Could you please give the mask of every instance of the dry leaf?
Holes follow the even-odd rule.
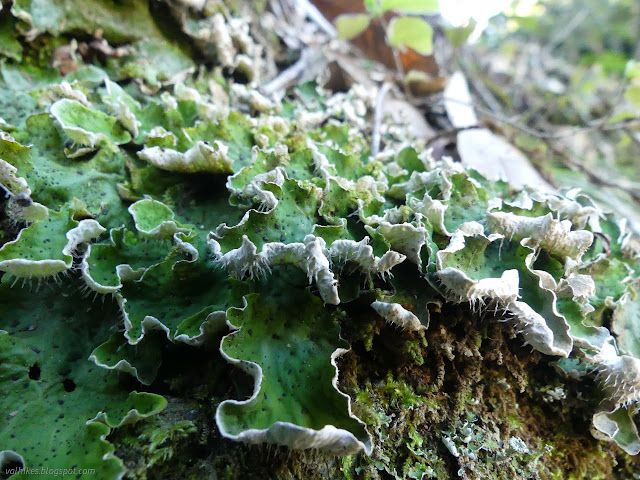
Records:
[[[476,170],[488,178],[494,180],[503,179],[517,187],[529,186],[547,191],[554,191],[552,187],[531,164],[522,152],[502,138],[485,128],[478,128],[460,131],[457,135],[457,148],[463,164]],[[448,116],[454,128],[466,128],[478,125],[478,120],[473,107],[473,101],[466,80],[461,72],[456,72],[451,77],[444,90],[444,103]]]

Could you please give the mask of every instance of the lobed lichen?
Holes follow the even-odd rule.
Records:
[[[184,383],[198,365],[183,365],[175,352],[204,351],[219,368],[221,385],[242,370],[250,377],[248,392],[217,392],[203,379],[197,395],[207,406],[207,421],[225,439],[342,454],[368,453],[340,460],[343,474],[375,479],[380,471],[397,478],[437,478],[452,470],[462,478],[490,471],[522,478],[549,471],[544,459],[553,455],[553,445],[535,440],[534,427],[516,429],[478,405],[480,391],[490,404],[503,407],[479,372],[489,357],[502,368],[483,375],[507,390],[528,390],[530,376],[504,345],[491,353],[479,325],[454,333],[459,317],[444,321],[442,311],[463,311],[495,336],[509,328],[518,337],[508,347],[532,346],[534,362],[555,362],[554,385],[529,394],[528,403],[569,405],[589,412],[595,436],[614,442],[630,455],[640,453],[640,439],[633,417],[640,399],[640,354],[637,337],[626,334],[637,329],[638,240],[627,224],[574,190],[565,194],[513,189],[503,182],[491,182],[447,158],[435,160],[421,141],[388,129],[382,153],[372,157],[368,141],[375,94],[356,84],[348,92],[330,93],[313,82],[293,88],[284,98],[267,96],[257,87],[276,66],[267,64],[245,21],[189,3],[169,2],[172,21],[182,40],[171,41],[152,5],[138,0],[124,8],[103,0],[90,12],[73,1],[40,9],[30,2],[15,0],[6,15],[15,39],[27,44],[1,64],[0,104],[19,98],[0,120],[0,182],[6,195],[0,261],[0,306],[1,411],[9,412],[0,439],[0,466],[93,467],[104,478],[143,477],[171,460],[174,448],[161,446],[196,433],[194,423],[174,423],[141,436],[146,465],[141,471],[118,458],[106,435],[118,438],[120,426],[159,414],[168,403],[162,394],[180,392]],[[50,50],[78,31],[92,34],[101,30],[102,66],[78,57],[69,73],[45,67],[28,44],[39,37]],[[392,324],[401,347],[386,352],[380,325],[353,326],[364,317]],[[454,375],[460,385],[453,394],[437,393]],[[373,366],[355,362],[345,336]],[[196,70],[194,49],[216,67]],[[377,358],[397,357],[382,373]],[[130,44],[117,54],[109,44]],[[424,431],[427,419],[440,430]],[[467,369],[453,375],[446,365]],[[575,382],[565,391],[558,383]]]

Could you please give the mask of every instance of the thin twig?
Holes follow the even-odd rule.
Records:
[[[313,21],[327,34],[332,38],[337,37],[337,32],[335,28],[317,8],[317,7],[307,0],[297,0],[298,5],[302,8],[309,18]]]
[[[586,125],[581,127],[570,127],[570,130],[558,132],[553,132],[532,128],[517,122],[512,118],[505,116],[499,106],[491,103],[486,97],[485,93],[489,93],[488,89],[484,92],[485,86],[483,82],[478,82],[471,80],[476,91],[491,109],[489,110],[474,102],[469,103],[456,99],[444,99],[446,100],[476,108],[480,112],[501,122],[512,126],[532,136],[539,138],[564,138],[581,133],[599,130],[602,131],[612,131],[631,128],[640,125],[640,117],[636,117],[618,122],[608,123],[615,114],[614,108],[622,102],[629,82],[622,82],[619,86],[617,93],[613,98],[612,106],[607,114],[590,122]],[[577,28],[584,19],[584,15],[577,15],[568,27],[572,29]],[[468,71],[470,62],[466,58],[461,58],[463,71]],[[566,37],[558,36],[555,41],[563,42]],[[533,110],[529,108],[529,113]],[[521,112],[518,116],[522,116]]]
[[[374,122],[372,131],[371,148],[371,155],[374,156],[379,153],[381,138],[381,133],[380,133],[382,118],[383,106],[386,95],[391,87],[393,83],[386,81],[379,90],[376,99],[376,103],[374,113]]]
[[[518,123],[505,116],[478,105],[453,98],[443,98],[443,100],[474,107],[480,112],[508,125],[512,126],[528,134],[537,138],[560,139],[581,133],[599,130],[604,131],[612,131],[640,126],[640,118],[636,117],[609,124],[605,123],[611,118],[611,113],[593,121],[591,125],[580,127],[571,127],[570,131],[554,132],[542,131]]]
[[[583,172],[594,185],[600,185],[617,189],[623,191],[632,197],[636,202],[640,202],[640,191],[633,185],[626,185],[622,183],[620,178],[616,178],[609,180],[593,171],[583,163],[575,160],[568,155],[564,151],[553,144],[550,138],[546,138],[545,142],[552,151],[561,157],[569,168]]]
[[[460,132],[468,130],[480,129],[487,128],[481,125],[472,125],[468,126],[460,127],[440,131],[437,133],[427,141],[425,148],[429,148],[433,143],[442,138],[452,138],[456,136]]]
[[[281,90],[285,90],[296,83],[308,66],[308,60],[311,55],[310,48],[305,48],[302,52],[299,59],[292,65],[278,74],[279,75],[261,87],[262,93],[269,95]]]
[[[631,129],[627,128],[625,131],[632,139],[639,147],[640,145],[640,132],[636,132],[631,130]]]
[[[478,93],[484,101],[485,103],[493,112],[501,114],[503,111],[498,101],[491,92],[482,81],[475,81],[473,78],[471,81],[473,87]]]
[[[584,8],[575,16],[572,19],[560,32],[554,36],[546,47],[546,51],[550,52],[555,49],[558,45],[562,44],[571,34],[575,29],[581,25],[591,12],[588,8]]]

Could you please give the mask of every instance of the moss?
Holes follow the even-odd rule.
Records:
[[[360,457],[349,461],[350,475],[356,478],[407,478],[424,466],[431,469],[425,478],[533,478],[626,478],[611,467],[623,459],[627,468],[638,468],[637,460],[622,454],[613,447],[599,443],[591,437],[583,415],[588,407],[567,406],[562,402],[546,404],[541,400],[545,387],[556,388],[546,383],[543,372],[548,368],[548,360],[521,347],[509,326],[490,317],[483,318],[462,308],[445,307],[441,313],[433,312],[431,328],[425,332],[425,341],[408,333],[399,334],[420,349],[424,364],[407,353],[406,347],[395,350],[387,326],[382,325],[374,341],[376,355],[367,350],[361,341],[352,337],[354,348],[342,361],[344,390],[354,394],[354,410],[370,424],[379,440],[371,457]],[[461,456],[455,458],[441,440],[445,437],[451,438]],[[566,380],[567,388],[588,392],[588,386]],[[528,451],[522,452],[510,447],[510,440],[516,445],[521,442]],[[334,478],[351,478],[347,475]]]
[[[42,203],[48,218],[21,217],[0,198],[0,207],[15,219],[0,219],[0,254],[3,270],[40,279],[64,272],[71,294],[57,295],[49,306],[50,291],[33,295],[29,286],[9,292],[9,276],[2,277],[2,352],[36,390],[43,383],[30,358],[45,349],[59,362],[59,347],[23,320],[48,316],[63,342],[88,348],[68,359],[73,368],[57,370],[53,379],[81,369],[90,381],[77,385],[66,378],[56,384],[61,408],[71,388],[82,392],[107,373],[120,394],[158,402],[149,421],[126,426],[103,419],[113,400],[77,401],[88,409],[78,421],[78,436],[89,419],[94,437],[92,457],[99,466],[114,447],[107,478],[153,479],[158,478],[397,479],[414,478],[621,478],[638,469],[639,461],[593,439],[588,425],[604,398],[616,408],[638,399],[628,364],[640,371],[640,360],[619,355],[611,334],[634,330],[635,310],[619,308],[635,301],[636,288],[626,279],[640,264],[623,225],[572,199],[519,194],[446,161],[436,162],[411,138],[385,138],[387,158],[368,158],[373,96],[360,86],[326,97],[314,82],[292,89],[283,106],[253,88],[276,70],[275,52],[262,53],[259,28],[242,19],[231,20],[220,2],[209,2],[203,15],[172,2],[169,9],[139,0],[119,9],[108,1],[95,2],[96,10],[71,9],[72,1],[29,11],[45,32],[26,48],[24,65],[1,61],[0,105],[14,104],[8,118],[16,139],[2,135],[3,181],[13,184],[12,202]],[[92,36],[98,21],[107,41],[128,43],[122,55],[87,53],[75,60],[98,63],[64,78],[49,66],[68,41]],[[344,453],[370,449],[367,425],[374,443],[371,455],[337,457],[330,454],[233,443],[231,439],[293,446],[314,445],[331,436],[325,447]],[[567,356],[582,367],[582,381],[565,374],[553,358]],[[67,238],[77,223],[95,226],[95,234]],[[12,382],[13,396],[0,400],[11,412],[22,399]],[[76,299],[77,289],[93,290],[98,298]],[[127,403],[118,418],[140,417]],[[250,3],[233,1],[230,12],[243,12]],[[634,441],[612,438],[633,453]],[[38,343],[16,346],[14,336]],[[0,375],[3,385],[20,375]],[[54,13],[69,21],[49,23]],[[96,439],[113,427],[106,443]],[[28,444],[20,437],[11,448]],[[124,85],[107,80],[107,72]]]
[[[136,424],[116,430],[109,439],[117,445],[116,453],[124,462],[126,469],[125,478],[132,480],[175,479],[197,479],[207,475],[209,468],[204,457],[207,438],[206,432],[203,428],[208,422],[201,422],[196,405],[192,405],[190,411],[185,411],[185,405],[175,400],[170,400],[168,407],[163,413],[149,422]],[[183,420],[190,416],[195,420]]]

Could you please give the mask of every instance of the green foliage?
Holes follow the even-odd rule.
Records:
[[[339,36],[348,40],[356,37],[366,30],[370,24],[371,18],[369,14],[366,13],[362,14],[341,14],[333,21],[338,32]]]
[[[439,13],[439,5],[438,0],[381,0],[381,6],[383,11],[393,10],[409,14],[416,14],[418,15]]]
[[[352,39],[358,36],[368,28],[372,20],[381,18],[385,12],[393,11],[403,14],[392,18],[388,25],[384,24],[386,33],[386,39],[389,46],[399,50],[410,48],[425,56],[431,55],[433,51],[433,29],[428,22],[416,15],[434,14],[439,12],[438,0],[373,0],[365,1],[366,13],[353,14],[349,13],[338,15],[333,21],[339,36],[346,39]]]
[[[430,24],[426,21],[420,18],[408,17],[395,17],[390,23],[387,31],[389,46],[401,49],[408,47],[425,56],[433,54],[433,30]]]
[[[562,39],[562,52],[566,59],[572,63],[582,60],[586,63],[607,63],[614,73],[623,73],[625,64],[624,58],[632,58],[636,42],[634,34],[633,20],[638,18],[637,5],[631,0],[616,0],[605,3],[594,0],[585,0],[579,1],[572,0],[563,2],[541,1],[537,7],[532,10],[532,15],[527,17],[514,17],[520,27],[515,34],[536,38],[556,39],[559,31],[566,29],[567,25],[572,25],[571,34]],[[622,62],[613,58],[623,58]]]
[[[634,455],[640,442],[629,414],[638,402],[640,363],[636,338],[617,339],[637,329],[638,239],[611,215],[598,210],[588,198],[532,192],[516,192],[449,161],[435,161],[411,139],[384,134],[388,150],[378,158],[370,158],[367,102],[359,88],[330,96],[310,84],[298,87],[288,106],[263,96],[255,87],[230,80],[226,90],[219,85],[220,71],[184,72],[194,62],[181,42],[171,43],[144,1],[132,2],[124,9],[102,0],[90,9],[82,2],[14,2],[11,17],[36,29],[48,55],[57,35],[89,34],[99,27],[110,42],[130,42],[133,53],[105,59],[104,69],[87,65],[65,77],[40,66],[33,50],[19,67],[5,51],[0,99],[10,90],[16,99],[37,99],[9,112],[7,132],[0,135],[0,182],[8,197],[1,205],[11,222],[0,246],[0,372],[0,402],[8,426],[0,433],[1,461],[19,459],[26,467],[82,465],[109,479],[121,478],[124,470],[106,436],[113,428],[160,413],[167,402],[153,391],[181,390],[183,377],[196,373],[173,369],[172,347],[205,351],[233,378],[239,368],[250,375],[254,387],[248,400],[232,390],[215,397],[198,392],[213,409],[221,436],[252,443],[270,443],[299,449],[318,448],[339,454],[372,451],[372,439],[363,420],[378,428],[385,420],[380,417],[358,419],[351,409],[351,399],[338,388],[337,358],[350,347],[339,335],[343,327],[353,328],[363,310],[421,336],[429,327],[430,311],[445,304],[470,303],[477,312],[501,311],[522,339],[543,355],[568,358],[589,366],[580,371],[598,382],[593,394],[603,401],[592,423],[603,435]],[[397,477],[416,478],[435,473],[434,454],[415,429],[405,436],[414,458]],[[430,44],[422,19],[399,16],[391,30],[392,41],[426,52]],[[410,412],[425,402],[407,386],[388,381],[380,389],[382,395],[395,395],[394,409]],[[165,463],[172,453],[161,445],[191,431],[188,427],[149,436],[149,465]],[[478,428],[467,424],[442,434],[455,443],[468,426],[476,440],[463,447],[475,454],[488,445]],[[383,2],[379,7],[421,13],[433,3]],[[216,65],[236,69],[225,56],[242,42],[217,43]],[[214,13],[208,20],[231,37],[234,23]],[[401,348],[417,365],[425,361],[416,345]],[[424,31],[419,45],[413,35],[396,37],[394,31],[412,32],[406,22]],[[363,329],[368,350],[376,349],[372,331]],[[186,26],[181,30],[198,44],[202,39]]]

